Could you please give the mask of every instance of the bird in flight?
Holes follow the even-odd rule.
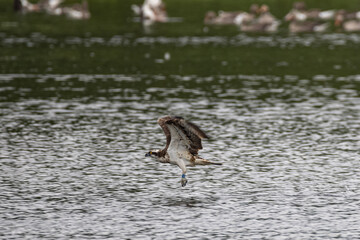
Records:
[[[220,165],[222,164],[209,161],[198,156],[198,151],[202,148],[201,139],[205,138],[209,138],[198,126],[178,116],[166,116],[158,119],[158,123],[164,131],[167,142],[165,148],[161,150],[152,150],[146,153],[145,157],[150,157],[162,163],[168,163],[176,165],[182,170],[181,184],[183,187],[187,184],[186,173],[187,171],[186,166],[205,165]]]

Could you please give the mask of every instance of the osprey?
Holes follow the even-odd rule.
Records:
[[[187,184],[186,174],[187,171],[186,166],[205,165],[221,165],[221,163],[215,163],[202,158],[198,155],[198,151],[202,148],[201,139],[208,137],[199,127],[192,123],[183,119],[182,117],[174,116],[176,117],[166,116],[165,117],[159,118],[157,122],[161,127],[165,134],[167,142],[165,148],[161,150],[153,150],[146,153],[145,157],[151,157],[162,163],[168,163],[176,165],[182,170],[182,174],[181,183],[183,187]]]

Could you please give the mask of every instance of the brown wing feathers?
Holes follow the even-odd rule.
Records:
[[[171,140],[171,135],[167,125],[173,125],[183,132],[190,142],[190,147],[189,151],[193,154],[197,154],[199,149],[202,149],[201,139],[204,138],[209,138],[198,126],[190,122],[185,120],[181,117],[176,116],[174,117],[170,116],[166,116],[158,119],[158,124],[160,125],[164,132],[167,139],[167,143],[165,148],[162,150],[162,154],[165,154],[170,144]]]
[[[160,156],[164,156],[165,155],[168,148],[170,144],[171,140],[171,136],[170,131],[167,126],[166,123],[167,121],[171,120],[171,117],[169,116],[165,116],[167,117],[160,118],[158,119],[158,123],[161,127],[163,130],[166,137],[167,142],[165,147],[159,154]]]

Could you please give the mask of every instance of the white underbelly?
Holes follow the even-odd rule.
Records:
[[[170,159],[170,163],[178,165],[179,161],[181,161],[187,166],[192,166],[194,165],[192,161],[191,162],[192,156],[189,152],[185,151],[174,151],[168,150],[168,152]]]

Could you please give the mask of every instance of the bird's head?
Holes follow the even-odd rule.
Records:
[[[345,11],[343,10],[339,10],[336,15],[335,18],[335,25],[336,27],[340,27],[341,26],[345,19],[345,16],[344,18]]]
[[[159,157],[158,154],[160,151],[161,150],[152,150],[145,154],[145,158],[146,157],[158,158]]]
[[[250,13],[255,14],[259,14],[260,12],[260,8],[258,4],[252,4],[250,7]]]
[[[270,9],[268,5],[264,4],[262,5],[261,6],[259,10],[258,9],[259,13],[268,13]]]
[[[212,11],[208,11],[205,16],[204,21],[205,24],[212,24],[214,20],[216,17],[216,13]]]

